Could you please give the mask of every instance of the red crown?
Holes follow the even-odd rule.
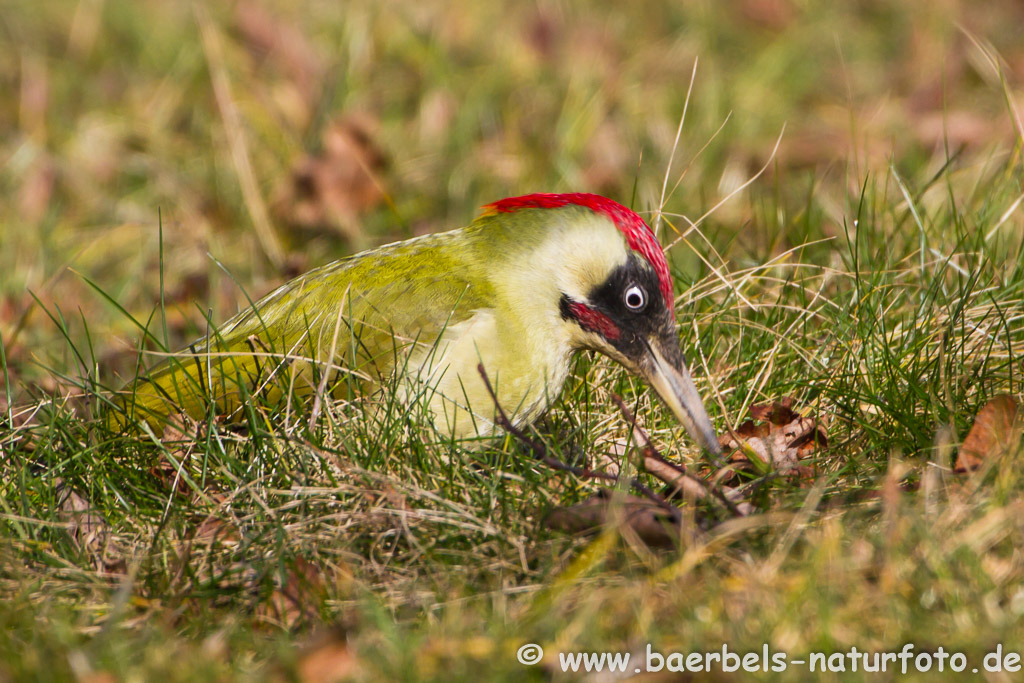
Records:
[[[653,232],[643,219],[633,211],[615,201],[599,195],[584,193],[539,193],[503,199],[485,206],[484,209],[500,213],[509,213],[528,208],[558,208],[570,205],[576,205],[588,208],[609,218],[624,235],[630,248],[640,253],[654,269],[658,278],[661,292],[668,308],[674,317],[673,285],[664,253]]]

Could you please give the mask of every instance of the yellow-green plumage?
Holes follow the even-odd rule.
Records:
[[[610,264],[624,262],[630,249],[610,218],[578,206],[483,215],[467,228],[392,244],[320,267],[280,287],[223,325],[215,334],[154,368],[123,397],[125,413],[161,428],[168,416],[180,412],[202,419],[214,397],[216,414],[237,412],[244,396],[259,393],[271,402],[286,393],[301,396],[315,391],[333,345],[335,364],[355,373],[367,393],[400,370],[406,379],[438,389],[429,406],[439,426],[461,436],[492,433],[493,403],[476,372],[477,363],[484,362],[502,405],[519,423],[533,418],[560,392],[573,351],[589,344],[589,334],[559,315],[558,298],[565,292],[581,297],[604,276]]]

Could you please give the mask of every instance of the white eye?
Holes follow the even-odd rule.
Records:
[[[640,311],[646,306],[646,294],[643,288],[635,284],[628,287],[625,291],[623,296],[623,300],[627,308],[633,311]]]

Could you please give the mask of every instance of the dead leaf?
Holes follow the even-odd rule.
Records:
[[[740,4],[739,10],[741,15],[753,24],[775,31],[780,31],[786,28],[791,24],[797,13],[791,3],[787,0],[744,0]]]
[[[749,412],[752,419],[769,422],[772,424],[780,426],[787,424],[799,416],[793,410],[795,400],[791,397],[786,396],[778,401],[767,404],[756,404],[751,406]]]
[[[815,473],[814,468],[801,465],[801,461],[814,455],[818,450],[827,447],[827,436],[824,426],[813,418],[803,417],[794,409],[795,401],[790,397],[784,397],[779,401],[751,406],[749,413],[753,419],[743,423],[733,433],[720,435],[719,441],[729,460],[736,463],[752,462],[755,458],[761,462],[755,462],[759,469],[766,467],[801,478],[812,478]]]
[[[68,532],[75,545],[91,557],[93,565],[98,571],[119,574],[124,574],[127,570],[127,564],[123,553],[112,540],[107,523],[88,500],[66,485],[61,478],[57,478],[55,482],[59,516],[67,525]]]
[[[297,556],[282,584],[275,589],[268,600],[261,605],[257,612],[288,628],[303,623],[311,623],[316,621],[319,610],[319,604],[325,589],[324,582],[320,569],[317,565],[301,557]]]
[[[626,494],[619,495],[608,489],[602,489],[595,495],[576,505],[555,508],[546,516],[545,525],[552,529],[572,534],[584,534],[598,531],[609,523],[615,521],[617,509],[621,509],[621,524],[650,546],[668,547],[676,545],[680,539],[681,524],[671,518],[665,509],[648,499]]]
[[[666,460],[651,441],[649,435],[619,396],[613,394],[613,398],[627,422],[633,425],[632,441],[642,449],[644,470],[671,487],[670,499],[680,493],[695,500],[705,500],[715,495],[728,507],[733,514],[744,516],[751,514],[755,508],[749,502],[743,501],[739,492],[716,482],[706,482],[692,475],[684,465]],[[612,444],[614,453],[620,457],[627,453],[629,442],[617,441]],[[603,469],[617,478],[619,467],[609,456],[600,456],[611,465]]]
[[[965,473],[975,470],[981,466],[985,460],[993,457],[1020,439],[1020,427],[1016,423],[1019,412],[1017,403],[1014,398],[1006,394],[996,396],[987,402],[978,413],[973,425],[959,450],[954,469],[958,473]]]
[[[56,170],[54,164],[45,156],[39,156],[24,174],[18,195],[18,206],[21,218],[27,223],[32,224],[37,223],[43,219],[52,206],[51,199],[54,191],[56,179]]]
[[[293,169],[288,185],[278,192],[278,198],[274,203],[275,211],[282,219],[300,227],[317,229],[332,228],[339,230],[350,240],[359,241],[363,238],[358,216],[379,204],[385,197],[378,174],[386,167],[386,158],[373,139],[374,122],[367,116],[350,115],[333,122],[323,134],[321,151],[300,160]]]
[[[118,679],[113,673],[105,671],[97,671],[95,672],[90,672],[75,679],[80,683],[117,683]]]
[[[309,644],[300,655],[297,666],[298,680],[302,683],[332,683],[349,679],[355,676],[359,670],[359,662],[350,648],[346,632],[339,627],[322,634]]]

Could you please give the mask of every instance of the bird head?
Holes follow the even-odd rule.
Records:
[[[686,366],[679,342],[674,309],[673,283],[663,251],[652,230],[639,215],[614,201],[594,194],[572,193],[568,194],[535,194],[501,200],[485,207],[486,215],[511,214],[537,214],[531,225],[543,224],[542,238],[535,238],[530,249],[530,276],[538,282],[532,291],[545,291],[542,304],[548,310],[557,308],[558,322],[573,348],[597,350],[647,380],[696,441],[713,453],[721,453],[716,434]]]

